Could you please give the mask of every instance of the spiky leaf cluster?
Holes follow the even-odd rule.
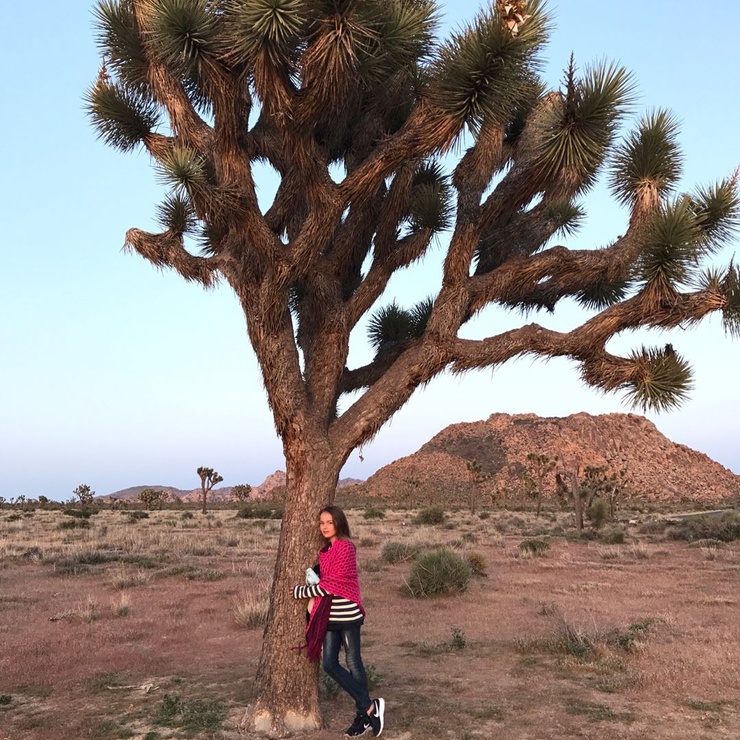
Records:
[[[648,191],[662,197],[668,194],[680,177],[682,160],[680,151],[676,140],[678,128],[675,118],[666,111],[658,110],[642,118],[636,131],[632,132],[616,149],[610,179],[611,190],[617,199],[624,204],[633,204],[640,195]]]
[[[645,411],[650,410],[664,411],[677,407],[687,398],[693,386],[691,369],[687,361],[675,352],[670,344],[661,349],[642,347],[641,350],[633,352],[630,357],[634,370],[633,378],[630,382],[626,398],[632,405]]]
[[[673,289],[686,282],[690,275],[690,270],[696,263],[701,253],[702,234],[692,211],[690,201],[684,197],[676,200],[662,208],[652,219],[644,234],[644,244],[637,268],[637,277],[660,288]]]
[[[547,107],[536,125],[537,146],[534,159],[541,172],[549,179],[561,178],[572,193],[591,187],[615,137],[619,124],[632,102],[634,87],[633,76],[623,68],[612,64],[602,64],[587,68],[581,78],[577,77],[575,64],[572,60],[566,75],[561,104]]]
[[[203,59],[215,57],[219,51],[218,28],[218,14],[214,12],[213,3],[208,0],[151,0],[151,24],[146,37],[147,46],[157,58],[172,68],[180,71],[184,74],[190,74]]]
[[[628,281],[619,281],[615,282],[604,282],[596,283],[586,287],[576,294],[576,299],[578,303],[586,308],[594,310],[601,310],[609,306],[614,305],[622,301],[628,295],[630,284]]]
[[[431,99],[461,129],[466,125],[476,131],[485,121],[505,123],[509,122],[526,101],[531,101],[534,75],[540,64],[538,53],[546,41],[549,25],[542,2],[534,0],[528,6],[529,17],[517,35],[512,35],[495,7],[482,11],[468,28],[452,36],[449,42],[442,46],[432,64]]]
[[[226,0],[224,13],[227,21],[223,44],[228,48],[228,57],[233,63],[253,66],[262,59],[273,65],[292,65],[303,32],[308,21],[306,3],[302,0]]]
[[[438,232],[449,228],[452,214],[451,197],[448,180],[438,163],[426,163],[417,170],[413,180],[411,192],[411,226],[413,230],[428,229],[434,232]]]
[[[206,161],[204,157],[190,147],[180,146],[173,146],[162,156],[157,164],[157,170],[160,180],[166,184],[187,191],[191,191],[202,186],[207,182]]]
[[[179,235],[192,232],[195,228],[197,224],[197,218],[192,204],[188,198],[182,193],[175,192],[168,195],[164,201],[158,208],[158,219],[161,225],[167,230]]]
[[[433,298],[426,298],[410,310],[403,309],[394,302],[377,310],[370,319],[368,326],[368,338],[372,346],[377,350],[415,337],[419,337],[423,334],[434,304]]]
[[[94,10],[97,29],[97,41],[111,70],[126,84],[138,89],[140,93],[146,93],[146,86],[148,65],[140,31],[136,23],[130,2],[118,2],[114,0],[101,0]]]
[[[584,209],[577,204],[571,201],[560,201],[548,202],[545,207],[545,217],[554,223],[554,232],[569,236],[575,235],[580,228],[586,215]]]
[[[733,263],[728,268],[721,282],[721,289],[726,301],[726,303],[722,311],[723,317],[723,325],[728,334],[736,338],[740,336],[740,269]]]
[[[158,122],[158,113],[156,105],[145,95],[141,94],[137,88],[127,87],[109,82],[102,74],[99,80],[86,92],[85,101],[88,114],[97,130],[98,136],[107,144],[125,152],[136,148],[153,132]]]
[[[737,175],[706,187],[699,187],[691,198],[691,208],[696,218],[697,224],[704,234],[703,244],[708,252],[714,252],[725,246],[737,235],[740,222],[740,195],[737,188]]]

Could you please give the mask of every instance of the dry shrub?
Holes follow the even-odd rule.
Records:
[[[417,555],[421,552],[422,546],[418,543],[394,541],[389,541],[383,547],[381,551],[381,561],[391,564],[395,564],[413,559]]]
[[[444,523],[445,519],[445,513],[443,508],[438,506],[422,508],[414,519],[414,523],[420,525],[436,525]]]
[[[518,547],[522,553],[527,553],[534,556],[543,556],[551,546],[549,540],[542,537],[537,537],[535,538],[529,538],[522,541]]]
[[[466,560],[474,577],[487,577],[487,565],[485,557],[479,552],[476,551],[466,554]]]
[[[667,534],[669,539],[691,542],[704,539],[712,539],[724,542],[731,542],[740,539],[740,514],[735,512],[726,512],[720,516],[704,515],[687,519],[674,526]]]
[[[130,597],[126,594],[121,594],[116,598],[111,598],[111,606],[114,616],[119,617],[124,617],[129,615],[131,611],[131,602]]]
[[[152,573],[140,568],[135,570],[130,570],[124,565],[114,572],[111,577],[109,582],[112,587],[119,589],[124,589],[144,585],[150,582],[152,577]]]
[[[247,629],[255,629],[266,625],[269,605],[269,594],[266,587],[262,586],[257,591],[245,593],[235,598],[233,607],[234,617],[238,625]]]

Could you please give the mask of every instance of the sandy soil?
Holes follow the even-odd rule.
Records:
[[[442,526],[416,526],[409,512],[389,512],[384,520],[365,520],[358,510],[348,512],[358,547],[367,617],[363,654],[375,684],[374,694],[386,697],[387,740],[502,738],[506,740],[740,738],[740,547],[695,547],[629,526],[624,545],[550,537],[550,548],[540,557],[525,556],[519,546],[523,538],[568,526],[567,515],[551,514],[538,521],[529,515],[495,511],[487,520],[458,511]],[[134,523],[123,512],[101,511],[86,529],[58,529],[72,518],[50,510],[18,515],[6,509],[0,512],[0,740],[113,740],[119,738],[244,738],[237,725],[249,700],[260,647],[261,630],[241,627],[234,618],[269,582],[279,523],[236,519],[233,510],[182,518],[181,511],[152,512],[150,518]],[[401,593],[410,563],[386,564],[380,554],[388,541],[445,544],[463,556],[476,552],[485,564],[487,576],[473,579],[466,593],[438,599],[414,599]],[[322,687],[326,729],[303,737],[316,740],[340,737],[354,715],[351,700]]]

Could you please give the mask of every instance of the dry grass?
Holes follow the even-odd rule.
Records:
[[[365,658],[387,703],[388,740],[507,738],[511,740],[590,738],[613,740],[740,737],[740,627],[737,583],[740,561],[738,544],[689,543],[665,539],[658,526],[628,526],[624,545],[562,537],[571,531],[567,516],[557,513],[538,519],[525,512],[493,512],[486,519],[449,511],[442,526],[413,526],[415,512],[387,510],[384,520],[364,519],[362,509],[348,511],[359,553],[363,595],[368,616],[363,632]],[[123,512],[105,511],[92,517],[88,528],[58,529],[68,517],[52,510],[8,520],[8,511],[0,511],[0,638],[6,647],[0,654],[0,738],[16,740],[115,740],[119,738],[243,738],[235,726],[249,700],[260,647],[267,591],[281,522],[237,519],[232,511],[215,511],[207,518],[166,510],[134,522]],[[401,589],[411,561],[385,562],[380,555],[388,541],[420,547],[446,546],[480,563],[488,577],[473,579],[467,591],[454,597],[420,601],[402,596]],[[348,725],[354,709],[343,693],[323,696],[326,730],[308,735],[306,740],[329,740]],[[550,547],[538,557],[527,556],[518,543],[547,536]]]

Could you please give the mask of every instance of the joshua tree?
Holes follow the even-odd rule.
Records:
[[[556,455],[552,460],[547,455],[540,453],[529,453],[527,456],[527,465],[524,472],[523,477],[525,484],[536,500],[536,516],[540,517],[544,483],[544,481],[548,474],[554,470],[558,460]]]
[[[247,484],[239,484],[232,487],[231,495],[236,501],[241,502],[245,502],[249,500],[251,496],[252,489],[251,485]]]
[[[214,469],[207,467],[199,467],[196,471],[200,478],[201,482],[202,515],[207,513],[207,503],[208,495],[215,485],[223,480],[223,477],[218,474]]]
[[[472,515],[476,514],[477,505],[480,498],[482,486],[488,480],[489,476],[483,469],[482,465],[476,458],[466,464],[467,470],[469,475],[470,483],[468,490],[468,498],[469,510]]]
[[[79,501],[80,505],[85,506],[92,504],[94,500],[95,491],[91,490],[90,486],[86,484],[80,484],[74,489],[73,494]]]
[[[605,349],[612,336],[640,327],[686,327],[719,310],[730,333],[740,330],[740,283],[737,267],[700,269],[700,263],[730,236],[738,209],[735,176],[685,195],[674,193],[681,162],[675,119],[665,111],[652,111],[620,140],[617,132],[633,98],[633,80],[623,68],[605,62],[579,71],[571,59],[559,89],[547,90],[538,72],[549,25],[541,0],[498,0],[448,40],[437,42],[435,0],[99,0],[96,11],[102,67],[87,95],[88,110],[101,139],[124,152],[144,147],[169,191],[159,209],[160,233],[129,229],[125,247],[206,287],[225,280],[240,300],[286,460],[287,494],[270,607],[248,726],[273,735],[321,726],[315,667],[286,645],[301,645],[304,619],[288,588],[311,560],[318,542],[315,511],[334,498],[339,473],[352,450],[367,442],[416,390],[441,373],[491,368],[522,355],[572,358],[586,383],[601,391],[623,391],[638,407],[668,409],[681,402],[690,386],[689,364],[670,347],[642,348],[623,358]],[[595,182],[609,154],[613,196],[630,209],[629,227],[603,247],[573,250],[552,241],[555,234],[571,235],[583,215],[579,199]],[[592,317],[569,331],[553,331],[531,321],[480,340],[459,337],[459,328],[488,306],[551,312],[567,297],[592,310]],[[447,232],[441,280],[417,306],[405,307],[396,302],[377,308],[393,275],[423,258],[440,233]],[[369,329],[375,356],[363,367],[348,367],[350,334],[370,312]],[[270,165],[280,180],[273,202],[261,210],[255,183],[258,163]]]
[[[161,510],[164,502],[168,499],[169,495],[168,491],[157,490],[150,488],[146,488],[140,492],[139,497],[140,501],[150,510],[157,506],[159,510]]]

